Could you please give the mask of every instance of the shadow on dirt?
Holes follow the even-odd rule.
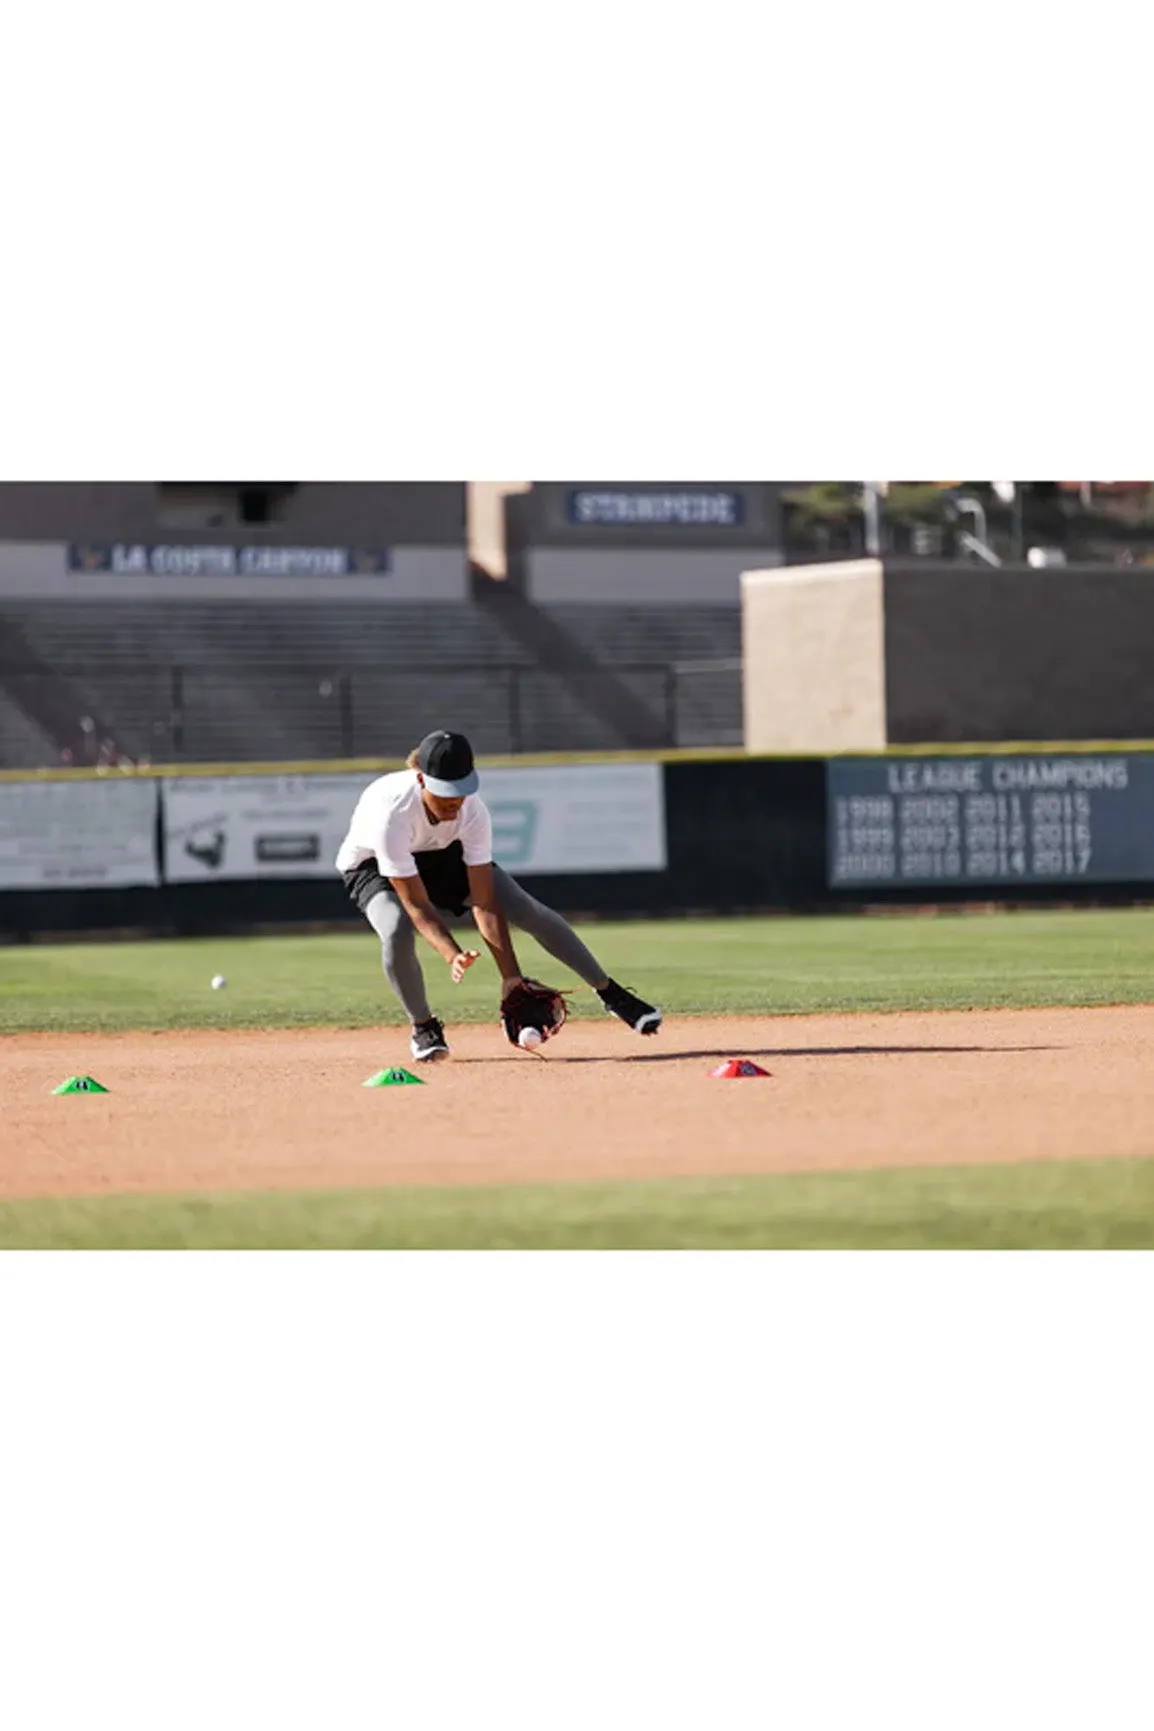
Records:
[[[527,1058],[554,1064],[602,1064],[676,1062],[736,1058],[771,1058],[914,1055],[993,1054],[1013,1054],[1061,1049],[1050,1045],[953,1045],[853,1045],[849,1046],[769,1048],[734,1047],[692,1050],[649,1050],[611,1055],[567,1054],[553,1047],[547,1054],[518,1054],[511,1051],[488,1058],[466,1057],[454,1059],[454,1063],[524,1062]]]

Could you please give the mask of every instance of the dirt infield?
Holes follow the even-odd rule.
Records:
[[[400,1030],[10,1036],[0,1042],[4,1113],[0,1125],[0,1196],[602,1179],[1148,1155],[1154,1154],[1154,1007],[834,1017],[679,1019],[645,1042],[612,1024],[571,1023],[544,1058],[514,1053],[491,1027],[453,1030],[454,1060],[431,1070],[425,1087],[365,1090],[363,1080],[382,1066],[409,1062]],[[727,1056],[751,1056],[772,1072],[769,1080],[713,1081],[707,1072]],[[51,1088],[73,1073],[90,1073],[111,1090],[106,1096],[52,1096]]]

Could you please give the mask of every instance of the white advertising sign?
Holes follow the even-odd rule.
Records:
[[[158,885],[159,879],[155,833],[158,789],[154,780],[100,779],[71,781],[44,780],[0,783],[0,889],[89,888]]]
[[[164,782],[165,878],[171,883],[233,878],[325,876],[335,872],[334,860],[358,797],[372,775],[308,775],[173,778]],[[483,770],[481,794],[493,817],[495,859],[515,874],[664,870],[667,862],[662,767],[656,763]]]
[[[313,774],[169,779],[164,782],[165,881],[190,882],[259,877],[301,878],[334,874],[334,860],[357,798],[373,776]]]
[[[493,817],[495,859],[513,873],[584,873],[665,869],[667,863],[663,773],[660,763],[624,764],[482,770],[481,794]]]

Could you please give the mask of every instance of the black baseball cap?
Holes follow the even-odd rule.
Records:
[[[444,798],[459,798],[475,793],[479,786],[479,777],[474,765],[473,751],[467,738],[461,734],[435,730],[424,738],[418,748],[418,766],[425,778],[425,785],[433,795]]]

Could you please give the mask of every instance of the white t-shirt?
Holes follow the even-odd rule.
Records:
[[[478,795],[467,796],[455,821],[433,823],[426,812],[416,771],[408,770],[385,775],[373,781],[360,796],[335,862],[338,871],[349,871],[374,855],[385,878],[406,878],[418,876],[414,853],[442,849],[460,839],[466,866],[492,863],[492,825],[489,811]]]

